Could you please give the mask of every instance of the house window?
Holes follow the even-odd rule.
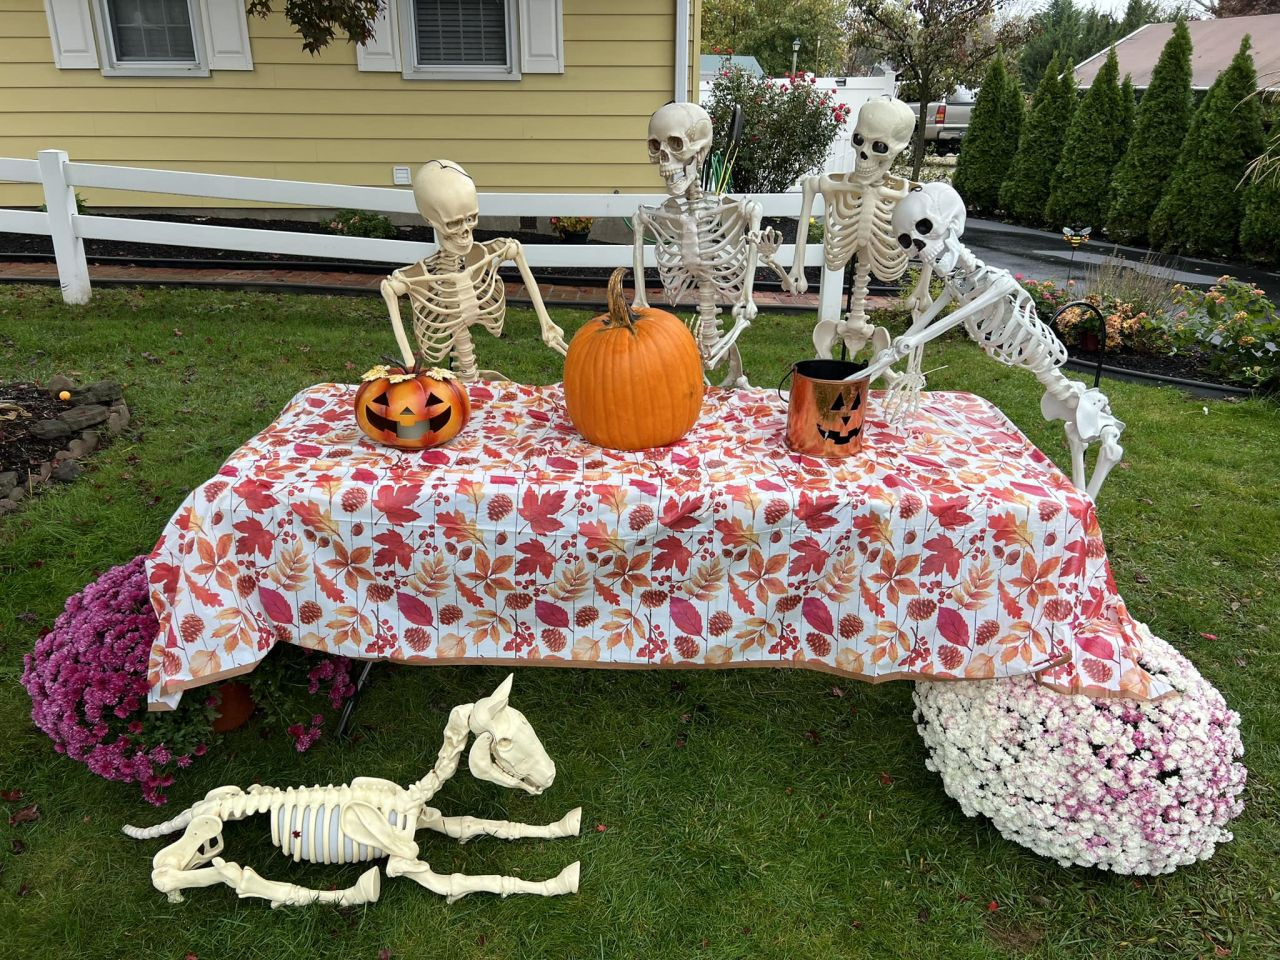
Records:
[[[194,62],[196,58],[191,13],[187,0],[107,0],[107,8],[115,55],[117,62],[183,61]]]
[[[125,75],[208,75],[208,69],[202,54],[202,41],[199,31],[199,12],[194,0],[99,0],[101,46],[105,60],[104,74]]]
[[[401,0],[407,29],[402,31],[405,44],[405,77],[420,78],[518,79],[519,75],[513,56],[515,30],[514,13],[515,0]]]

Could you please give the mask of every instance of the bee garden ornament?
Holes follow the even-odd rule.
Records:
[[[479,216],[476,184],[461,166],[449,160],[433,160],[423,165],[414,177],[413,191],[419,211],[434,230],[439,247],[436,253],[414,264],[395,270],[381,285],[381,293],[390,314],[394,335],[407,367],[420,355],[424,366],[441,366],[448,360],[459,380],[503,379],[500,373],[479,370],[470,327],[477,324],[495,336],[502,335],[506,309],[505,286],[498,272],[503,263],[514,262],[529,293],[544,342],[562,355],[567,351],[562,330],[550,319],[519,242],[506,237],[478,243],[473,237]],[[414,350],[405,331],[399,300],[407,296],[411,306],[411,331],[418,347]]]
[[[264,878],[251,868],[224,859],[223,824],[261,814],[269,818],[273,846],[295,861],[329,864],[366,862],[386,857],[387,877],[406,876],[451,902],[473,893],[560,895],[578,892],[580,863],[574,862],[553,879],[538,881],[495,875],[438,874],[420,856],[414,833],[425,828],[464,842],[484,834],[504,839],[573,837],[580,833],[581,808],[573,809],[555,824],[535,825],[445,815],[427,803],[456,770],[471,735],[475,737],[467,757],[470,770],[475,777],[537,796],[552,785],[557,771],[526,718],[508,704],[512,681],[510,674],[491,696],[452,709],[436,763],[422,779],[407,787],[380,778],[360,777],[347,784],[283,789],[254,784],[247,792],[236,786],[220,786],[168,822],[146,828],[126,826],[123,832],[136,839],[151,839],[182,831],[180,838],[159,851],[153,859],[152,883],[173,902],[181,902],[183,889],[221,885],[232,887],[240,897],[267,899],[273,908],[320,903],[348,906],[375,902],[380,894],[380,874],[376,865],[362,874],[355,884],[343,890],[319,890]]]

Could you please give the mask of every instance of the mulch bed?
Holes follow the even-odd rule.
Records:
[[[1172,377],[1205,383],[1238,387],[1239,383],[1233,383],[1210,371],[1207,365],[1194,356],[1185,354],[1165,355],[1143,355],[1124,351],[1104,352],[1101,359],[1104,364],[1111,366],[1162,377]],[[1077,346],[1068,348],[1071,359],[1088,364],[1096,364],[1100,358],[1096,352],[1084,351]]]
[[[130,421],[120,384],[105,381],[81,386],[58,376],[46,384],[23,382],[0,382],[0,517],[15,509],[23,499],[45,481],[72,482],[81,472],[80,462],[108,439],[120,433]],[[68,399],[60,399],[64,391]]]

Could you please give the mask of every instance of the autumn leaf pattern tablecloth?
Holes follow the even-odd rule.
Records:
[[[862,454],[831,462],[793,454],[784,446],[785,404],[769,391],[710,389],[698,425],[676,446],[641,452],[605,451],[582,440],[566,419],[561,387],[472,384],[473,419],[446,448],[410,454],[375,444],[358,432],[351,409],[355,386],[323,383],[299,393],[271,425],[233,454],[216,476],[192,492],[173,517],[148,560],[152,598],[162,626],[150,662],[152,707],[172,706],[184,690],[250,669],[279,641],[352,656],[427,663],[548,661],[589,666],[801,666],[866,679],[990,678],[1034,673],[1057,690],[1101,696],[1156,697],[1168,688],[1141,667],[1138,634],[1110,575],[1094,505],[989,402],[964,393],[926,393],[910,428],[895,429],[869,415]]]

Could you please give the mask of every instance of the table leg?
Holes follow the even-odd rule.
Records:
[[[341,738],[345,733],[360,694],[364,687],[372,667],[375,661],[370,660],[365,662],[355,684],[355,691],[345,704],[341,713],[335,734],[336,738]]]

